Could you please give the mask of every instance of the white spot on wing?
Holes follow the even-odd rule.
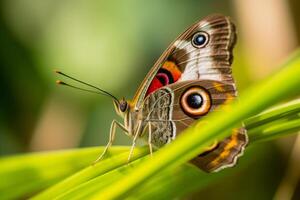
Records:
[[[182,40],[177,40],[174,45],[179,49],[188,52],[189,56],[186,58],[187,60],[185,69],[179,80],[179,81],[194,80],[200,79],[215,80],[220,80],[222,79],[222,75],[220,73],[217,69],[213,69],[213,59],[208,56],[212,54],[212,49],[206,49],[210,47],[206,47],[205,52],[203,50],[199,49],[200,50],[195,50],[195,48],[191,43],[190,41]]]

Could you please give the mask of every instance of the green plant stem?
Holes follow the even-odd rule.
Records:
[[[30,153],[30,154],[12,156],[8,157],[4,157],[0,159],[0,175],[1,179],[0,186],[0,199],[11,199],[27,195],[31,195],[45,188],[79,170],[87,166],[103,151],[103,147],[89,148],[73,150],[65,150],[49,152]],[[118,154],[127,150],[128,150],[128,147],[117,147],[117,146],[110,150],[109,154]]]
[[[164,194],[156,195],[161,193],[161,189],[173,185],[178,185],[186,184],[186,180],[190,181],[197,177],[197,187],[203,186],[207,183],[219,178],[224,175],[221,173],[208,174],[199,170],[199,169],[194,166],[190,164],[185,164],[174,170],[168,170],[164,173],[157,176],[152,177],[145,185],[141,186],[140,191],[144,191],[146,194],[137,194],[138,199],[150,199],[151,196],[155,197],[155,199],[159,198],[164,199],[164,197],[169,200],[170,194],[166,191],[164,191]],[[63,200],[84,199],[88,199],[96,192],[104,188],[108,185],[115,181],[117,181],[122,178],[135,169],[135,167],[142,163],[144,158],[142,158],[130,164],[130,166],[123,166],[101,176],[99,176],[87,182],[81,184],[71,190],[60,195],[55,199]],[[176,194],[176,191],[169,191],[172,192]],[[195,187],[191,187],[190,190],[191,190]]]
[[[270,140],[276,139],[284,136],[285,135],[292,133],[297,133],[297,131],[300,131],[300,120],[298,117],[297,119],[289,120],[282,120],[276,121],[272,123],[261,126],[259,128],[251,129],[249,132],[250,139],[251,143],[258,142],[264,142]]]
[[[145,158],[141,158],[137,160],[132,162],[128,165],[124,165],[111,171],[107,173],[97,177],[89,181],[77,186],[66,192],[56,197],[57,200],[74,199],[86,199],[88,198],[94,193],[98,190],[107,186],[107,184],[111,184],[112,182],[116,181],[121,177],[126,176],[127,173],[133,170],[136,165],[141,162]]]
[[[82,170],[53,186],[33,198],[34,199],[52,199],[58,195],[59,194],[63,193],[68,190],[72,189],[72,188],[93,178],[104,174],[107,172],[119,167],[127,163],[128,155],[128,151],[125,152],[120,154],[112,157],[110,159],[106,159],[93,165],[90,164],[88,167]],[[135,154],[131,157],[132,161],[133,161],[149,153],[149,149],[146,147],[143,148],[140,148],[136,149]]]
[[[244,121],[245,125],[247,129],[251,129],[259,126],[262,125],[266,124],[275,120],[283,118],[287,116],[295,114],[300,113],[300,99],[296,99],[296,100],[274,107],[263,112],[259,114],[249,118]]]
[[[135,171],[128,173],[126,176],[94,194],[93,199],[114,199],[124,197],[130,191],[134,189],[139,185],[143,184],[148,178],[163,171],[168,168],[178,166],[192,158],[203,151],[207,145],[211,143],[216,139],[222,139],[230,134],[229,129],[231,129],[241,121],[254,114],[261,111],[269,106],[282,100],[290,93],[296,91],[300,83],[299,75],[300,73],[300,63],[299,52],[297,52],[297,56],[292,59],[281,72],[276,74],[270,79],[261,84],[251,88],[242,94],[239,103],[235,102],[229,106],[223,108],[223,112],[213,113],[206,118],[210,122],[202,126],[202,121],[198,122],[195,126],[188,128],[177,140],[155,152],[152,158],[147,160],[141,165],[135,168]],[[218,127],[214,125],[218,123]],[[270,95],[264,95],[268,93]]]

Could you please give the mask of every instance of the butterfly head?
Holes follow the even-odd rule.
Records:
[[[126,98],[122,98],[122,99],[118,101],[114,100],[114,106],[116,111],[118,115],[123,116],[127,113],[128,113],[129,109],[129,107],[128,102],[124,99]]]

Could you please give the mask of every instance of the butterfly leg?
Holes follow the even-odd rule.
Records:
[[[151,157],[152,156],[152,152],[153,154],[151,139],[152,141],[152,133],[151,124],[152,123],[148,122],[148,129],[149,127],[148,135],[148,144],[150,152]]]
[[[136,140],[137,140],[138,135],[137,133],[134,137],[132,145],[130,151],[128,158],[127,163],[129,163],[131,158],[136,144]]]
[[[141,122],[139,122],[138,125],[137,129],[134,135],[133,141],[130,151],[128,158],[127,163],[129,163],[135,147],[136,143],[136,141],[140,133]]]
[[[110,130],[109,141],[106,146],[103,152],[102,153],[93,163],[94,164],[101,160],[104,156],[109,148],[112,144],[115,138],[116,127],[118,126],[119,127],[124,131],[128,133],[128,131],[124,126],[124,125],[115,120],[113,120],[111,124]]]

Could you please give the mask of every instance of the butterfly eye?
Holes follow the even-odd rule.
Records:
[[[207,114],[211,106],[211,99],[209,94],[204,88],[197,86],[193,86],[195,87],[188,88],[183,94],[180,99],[180,103],[181,107],[185,113],[186,114],[194,118],[197,118],[203,115]]]
[[[201,48],[205,46],[208,42],[209,38],[207,33],[203,32],[198,32],[194,34],[192,38],[192,45],[197,48]]]
[[[127,102],[125,100],[121,100],[120,103],[119,107],[120,105],[120,110],[121,112],[125,112],[127,109]]]

